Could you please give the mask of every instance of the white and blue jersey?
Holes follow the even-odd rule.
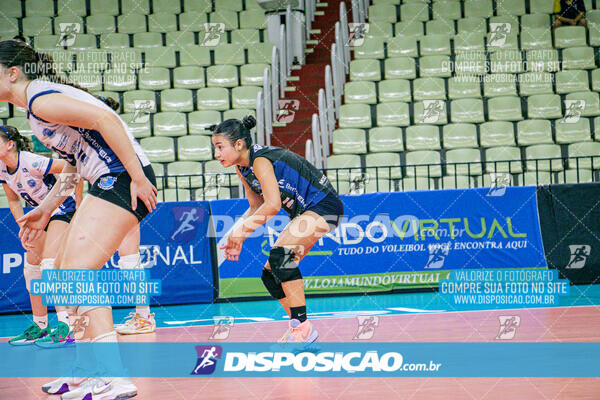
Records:
[[[30,206],[37,207],[44,199],[53,187],[57,180],[55,176],[49,173],[53,160],[50,158],[45,157],[25,151],[21,151],[18,156],[18,164],[16,169],[12,173],[8,171],[7,167],[4,163],[0,162],[0,183],[5,183]],[[53,212],[53,215],[62,215],[75,212],[76,208],[75,196],[71,195]]]
[[[252,166],[255,159],[261,157],[268,159],[272,164],[281,195],[282,207],[292,218],[315,206],[328,195],[336,192],[325,175],[305,159],[297,154],[282,148],[269,146],[253,145],[249,151],[249,167],[237,167],[253,192],[262,195],[262,189]]]
[[[28,114],[28,119],[34,135],[47,147],[51,149],[76,168],[81,177],[93,184],[99,177],[109,174],[114,174],[126,171],[122,163],[103,138],[100,132],[94,130],[47,122],[32,113],[31,108],[33,101],[37,98],[46,94],[61,93],[70,97],[93,104],[115,114],[119,118],[136,153],[143,167],[150,164],[141,147],[130,133],[128,127],[112,109],[93,95],[74,87],[42,80],[33,80],[27,88]]]

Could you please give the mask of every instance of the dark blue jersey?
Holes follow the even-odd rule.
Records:
[[[297,154],[282,148],[269,146],[254,145],[250,148],[249,167],[237,167],[252,190],[262,196],[262,189],[259,182],[254,173],[253,165],[255,158],[262,157],[268,159],[272,164],[281,195],[282,207],[292,218],[304,212],[317,204],[330,193],[335,193],[335,190],[325,175],[305,159]]]

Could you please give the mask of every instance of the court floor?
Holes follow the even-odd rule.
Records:
[[[455,306],[445,297],[435,292],[308,298],[309,315],[323,342],[349,342],[355,340],[367,340],[375,342],[491,342],[505,340],[517,342],[600,342],[600,285],[571,286],[569,295],[560,298],[559,305],[540,308],[504,308]],[[133,378],[139,389],[138,398],[155,400],[186,399],[269,399],[369,399],[384,395],[393,399],[600,399],[600,378],[195,378]],[[276,301],[247,301],[240,302],[152,307],[158,322],[157,333],[119,338],[125,341],[150,342],[267,342],[277,340],[285,330],[287,317]],[[41,393],[40,386],[49,378],[2,378],[0,382],[0,400],[58,399]],[[28,325],[30,316],[26,315],[0,315],[0,341],[5,341]],[[503,336],[503,322],[507,317],[519,320],[512,337]],[[114,314],[115,323],[120,322],[131,309],[115,309]],[[371,320],[372,332],[368,334],[361,330],[365,317]],[[215,317],[230,322],[225,326],[215,327]]]

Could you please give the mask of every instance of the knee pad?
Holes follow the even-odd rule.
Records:
[[[112,308],[109,306],[78,306],[76,312],[77,315],[81,316],[90,311],[95,309],[104,308],[109,310],[109,312]]]
[[[31,290],[31,281],[35,279],[41,279],[41,270],[39,265],[32,265],[28,263],[25,260],[23,272],[26,284],[27,291],[30,292]]]
[[[276,279],[273,275],[271,271],[265,268],[263,268],[261,279],[265,287],[272,297],[276,299],[282,299],[286,297],[286,296],[282,288],[281,283],[278,283]]]
[[[141,256],[139,252],[134,254],[123,256],[120,257],[118,263],[118,268],[123,269],[141,269],[143,268],[141,264]]]
[[[271,249],[268,260],[272,273],[277,280],[282,283],[284,282],[302,279],[302,277],[297,264],[294,260],[296,255],[294,251],[287,248],[276,246]]]

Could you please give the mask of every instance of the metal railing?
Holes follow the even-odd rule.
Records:
[[[321,169],[328,177],[334,188],[340,193],[360,194],[378,192],[488,187],[524,186],[528,185],[537,186],[551,184],[600,182],[600,155],[594,156],[561,157],[524,160],[473,161],[467,162],[376,166],[354,166],[338,168],[327,168]],[[244,197],[241,183],[235,173],[207,173],[194,175],[156,176],[159,189],[159,201],[170,201],[205,200]]]

